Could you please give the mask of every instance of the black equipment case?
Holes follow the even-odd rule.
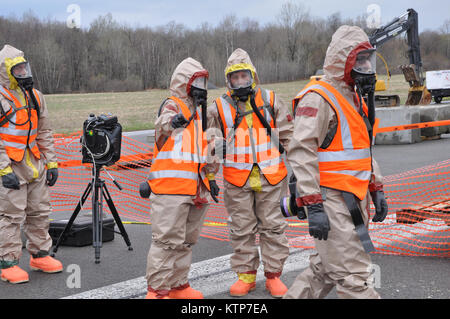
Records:
[[[62,246],[69,246],[80,247],[94,244],[93,243],[92,218],[79,218],[74,221],[70,229],[61,243]],[[53,245],[55,245],[59,237],[65,228],[69,220],[59,220],[57,221],[51,221],[50,224],[49,233],[53,241]],[[114,240],[114,229],[115,223],[113,218],[105,218],[103,221],[102,238],[102,242],[106,242]]]

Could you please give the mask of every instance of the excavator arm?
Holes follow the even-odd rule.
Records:
[[[405,77],[405,80],[409,83],[410,87],[408,98],[405,104],[408,105],[429,104],[431,101],[431,95],[424,85],[425,79],[423,75],[418,26],[418,13],[413,9],[408,9],[406,13],[396,18],[389,23],[373,32],[369,39],[371,44],[376,48],[395,37],[405,32],[407,34],[409,65],[402,65],[400,67]]]

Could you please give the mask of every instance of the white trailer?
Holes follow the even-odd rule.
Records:
[[[426,84],[427,88],[430,92],[436,103],[440,103],[444,97],[450,96],[450,70],[440,70],[438,71],[430,71],[426,72]]]

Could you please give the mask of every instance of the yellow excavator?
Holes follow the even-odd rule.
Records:
[[[407,34],[409,65],[401,65],[400,68],[404,75],[405,79],[410,85],[408,96],[405,105],[426,105],[431,103],[431,94],[427,89],[425,85],[425,78],[423,74],[418,27],[418,13],[413,9],[408,9],[406,13],[396,18],[392,21],[384,26],[375,30],[369,37],[371,45],[376,48],[405,31]],[[393,98],[389,106],[393,106],[396,99],[399,106],[399,99],[397,95],[397,98]],[[386,61],[379,55],[382,59],[388,69]],[[378,89],[381,90],[382,83]],[[384,99],[379,96],[378,99]],[[389,72],[387,70],[389,79]]]
[[[381,95],[375,94],[375,107],[390,107],[399,106],[400,104],[400,97],[397,95]],[[391,74],[387,63],[381,54],[377,53],[378,58],[384,63],[387,75],[387,83],[383,80],[378,79],[378,75],[377,74],[377,79],[375,87],[375,92],[380,92],[385,91],[388,89],[390,80],[391,78]]]

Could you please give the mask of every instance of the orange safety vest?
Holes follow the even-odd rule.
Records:
[[[258,165],[263,174],[271,185],[276,185],[287,176],[287,170],[284,162],[277,145],[267,133],[265,128],[258,118],[256,114],[252,113],[253,126],[250,130],[246,121],[242,120],[233,133],[237,111],[235,103],[231,98],[229,91],[228,93],[216,99],[216,104],[222,124],[224,134],[229,145],[234,145],[233,152],[227,152],[223,165],[223,177],[230,183],[238,187],[243,187],[247,181],[254,165]],[[255,96],[255,101],[256,105],[271,127],[275,129],[275,120],[273,116],[274,92],[259,88]]]
[[[40,159],[40,153],[36,142],[38,123],[38,115],[36,109],[30,109],[30,117],[28,113],[29,106],[27,105],[23,106],[17,98],[6,88],[0,85],[0,92],[10,105],[10,109],[6,112],[6,116],[11,120],[7,121],[4,116],[0,115],[0,121],[3,123],[0,128],[0,138],[10,159],[18,162],[22,161],[27,147],[28,147],[37,159]],[[37,91],[33,89],[39,107],[41,107],[41,103]],[[26,94],[26,99],[31,100],[27,92]]]
[[[338,125],[336,133],[329,147],[325,149],[319,147],[318,152],[320,179],[320,185],[326,187],[348,192],[352,193],[361,200],[365,198],[371,177],[372,169],[372,164],[371,145],[365,122],[362,117],[348,101],[335,89],[327,83],[320,81],[312,81],[293,99],[293,110],[295,115],[295,109],[299,101],[309,92],[315,92],[324,98],[334,110],[338,120]],[[367,107],[363,100],[363,110],[367,116]]]
[[[202,126],[200,110],[197,110],[195,116],[183,130],[177,129],[173,133],[166,141],[160,151],[155,142],[154,155],[150,171],[148,182],[154,194],[175,195],[188,195],[192,196],[196,195],[198,187],[199,176],[209,191],[210,189],[209,182],[203,169],[207,161],[207,144],[206,135],[202,130]],[[188,107],[178,98],[173,96],[168,99],[173,100],[180,108],[185,119],[191,119],[191,113]]]

